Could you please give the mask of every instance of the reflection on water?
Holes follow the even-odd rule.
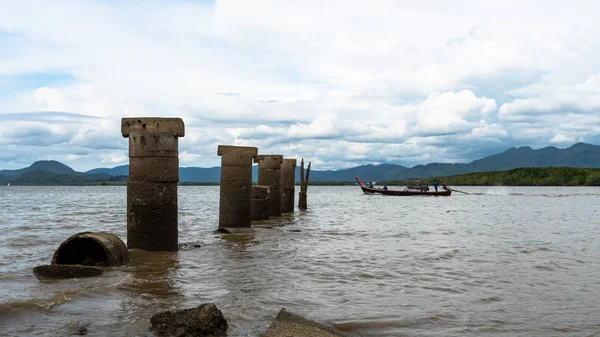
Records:
[[[142,250],[134,249],[129,251],[131,262],[126,266],[123,271],[128,273],[128,277],[123,280],[119,287],[120,290],[131,292],[131,296],[163,301],[166,300],[173,301],[182,296],[181,292],[177,290],[176,277],[176,273],[179,266],[179,253],[175,252],[150,252]]]
[[[41,282],[32,275],[33,266],[49,263],[55,249],[73,233],[87,231],[110,231],[125,239],[125,187],[22,187],[0,188],[0,228],[5,229],[0,237],[0,335],[47,336],[74,335],[83,327],[89,336],[151,336],[149,318],[160,311],[193,307],[206,302],[215,302],[230,323],[229,336],[259,336],[282,307],[366,336],[600,336],[597,304],[600,300],[600,227],[596,224],[600,210],[600,188],[460,187],[467,192],[446,198],[363,195],[357,187],[311,187],[309,209],[255,224],[256,235],[234,236],[217,234],[219,188],[186,186],[179,189],[179,224],[180,242],[188,243],[178,253],[131,251],[131,264],[108,270],[102,277]]]

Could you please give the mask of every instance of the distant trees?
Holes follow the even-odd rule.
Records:
[[[437,177],[437,180],[448,185],[463,185],[486,186],[491,185],[514,186],[600,186],[600,169],[591,168],[549,167],[542,167],[538,168],[519,168],[511,170],[473,173],[444,177]],[[409,180],[395,180],[378,182],[379,184],[396,185],[408,185],[420,183],[415,179]],[[432,184],[434,177],[419,179],[421,184]]]

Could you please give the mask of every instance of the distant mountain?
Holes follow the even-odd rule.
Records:
[[[60,174],[72,174],[76,172],[73,169],[66,165],[54,160],[50,160],[48,161],[37,161],[30,166],[26,168],[15,170],[1,170],[0,175],[17,177],[27,172],[36,171],[45,171]]]
[[[120,165],[122,166],[117,166],[113,168],[98,168],[94,169],[84,172],[86,174],[103,174],[111,176],[126,175],[128,175],[129,171],[129,166],[127,165]]]
[[[0,182],[9,182],[21,176],[26,173],[36,171],[40,171],[49,172],[57,174],[77,174],[74,170],[68,166],[57,161],[50,160],[48,161],[38,161],[34,163],[30,166],[26,168],[15,170],[0,170]]]
[[[181,182],[216,182],[220,181],[220,167],[205,168],[195,167],[179,167],[179,177]],[[127,176],[129,172],[129,165],[122,165],[112,168],[97,168],[85,172],[85,174],[99,174],[113,176],[118,176],[120,175]]]
[[[37,171],[29,171],[20,176],[16,179],[11,181],[11,185],[32,185],[36,186],[41,185],[77,185],[96,184],[116,182],[127,182],[127,176],[117,176],[113,177],[106,175],[67,174],[61,174],[45,171]]]
[[[481,159],[473,161],[470,165],[481,171],[491,171],[511,169],[519,167],[554,167],[558,166],[571,167],[589,167],[591,168],[600,166],[600,147],[593,145],[582,143],[578,143],[566,149],[559,149],[555,147],[546,147],[538,150],[534,150],[530,147],[512,148],[502,153],[494,155]]]
[[[534,150],[530,147],[511,148],[502,153],[479,159],[467,164],[461,164],[433,163],[425,165],[418,165],[411,168],[407,168],[397,165],[381,165],[377,166],[367,165],[356,167],[351,169],[334,171],[317,171],[311,172],[311,181],[352,181],[354,171],[364,181],[393,180],[400,180],[414,178],[423,178],[439,176],[448,176],[467,173],[497,171],[519,168],[536,167],[567,167],[600,168],[600,146],[578,143],[566,149],[559,149],[555,147],[550,147]],[[368,169],[384,167],[383,170]],[[390,167],[400,168],[396,171]]]
[[[435,163],[424,165],[418,165],[411,168],[393,164],[371,165],[365,165],[343,170],[320,171],[316,170],[311,171],[310,181],[352,182],[357,175],[364,181],[400,180],[415,178],[425,178],[439,176],[449,176],[468,173],[497,171],[533,167],[560,167],[600,168],[600,146],[578,143],[566,149],[559,149],[555,147],[547,147],[535,150],[530,147],[511,148],[504,152],[480,159],[467,164]],[[128,174],[129,166],[123,165],[112,168],[99,168],[83,172],[76,172],[71,168],[57,161],[37,161],[29,167],[18,170],[0,170],[0,183],[29,184],[73,184],[106,181],[125,181]],[[220,182],[220,167],[203,168],[195,167],[179,167],[180,182]],[[257,166],[253,166],[253,181],[257,181]],[[296,181],[299,181],[299,167],[296,171]]]
[[[195,167],[179,167],[179,175],[180,181],[185,182],[220,182],[220,175],[221,171],[220,167],[205,168]]]

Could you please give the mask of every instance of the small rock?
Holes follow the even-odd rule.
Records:
[[[205,303],[196,308],[186,309],[172,312],[168,311],[162,312],[153,316],[150,320],[153,330],[155,330],[160,334],[164,334],[182,337],[194,337],[215,336],[224,335],[228,328],[228,324],[221,311],[212,303]]]
[[[260,337],[350,337],[351,335],[345,333],[331,326],[309,320],[287,311],[283,307],[276,317],[265,334]]]

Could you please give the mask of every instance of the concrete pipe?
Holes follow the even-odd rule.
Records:
[[[73,265],[96,266],[119,266],[129,261],[129,254],[126,246],[120,238],[112,233],[102,232],[82,232],[72,236],[63,242],[55,252],[52,261],[52,265]]]

